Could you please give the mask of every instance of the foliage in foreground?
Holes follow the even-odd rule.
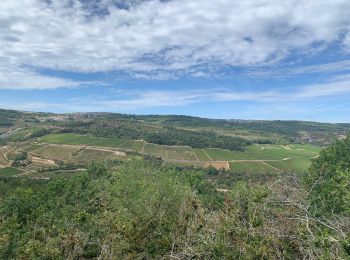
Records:
[[[224,193],[219,192],[206,182],[202,172],[195,170],[162,167],[149,163],[138,161],[131,161],[110,172],[101,165],[92,165],[86,173],[73,176],[69,178],[57,177],[41,185],[31,180],[4,180],[0,186],[0,259],[76,259],[80,258],[121,259],[149,259],[166,258],[189,259],[245,259],[346,258],[350,256],[349,217],[341,216],[320,219],[307,208],[309,193],[301,187],[297,177],[286,177],[270,185],[249,185],[244,182],[236,182],[231,191]]]
[[[320,156],[313,163],[308,176],[307,177],[307,181],[310,191],[310,201],[313,212],[320,215],[342,214],[350,214],[350,134],[344,141],[338,141],[332,146],[321,151]]]

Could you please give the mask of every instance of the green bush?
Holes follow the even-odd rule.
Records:
[[[337,141],[334,145],[321,151],[320,156],[316,159],[314,161],[306,178],[307,185],[310,191],[310,200],[313,212],[318,215],[346,213],[350,213],[350,135],[344,141]]]

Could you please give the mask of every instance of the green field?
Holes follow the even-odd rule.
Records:
[[[278,172],[278,170],[273,168],[274,167],[269,166],[269,164],[262,162],[256,162],[252,161],[254,162],[231,162],[230,165],[230,170],[234,172],[245,172],[249,173],[253,172],[258,173],[263,173]]]
[[[21,170],[15,168],[9,167],[5,167],[7,168],[0,168],[0,177],[10,177],[18,174],[22,172]]]
[[[293,171],[296,172],[305,172],[309,168],[311,164],[311,160],[309,159],[289,159],[291,160],[280,161],[268,162],[270,165],[280,169],[287,172]]]
[[[118,148],[128,150],[141,151],[142,147],[143,147],[144,143],[143,141],[123,139],[113,137],[111,138],[94,137],[92,136],[72,134],[52,134],[39,138],[39,142],[59,144],[80,145],[98,146],[105,147]]]
[[[195,152],[199,161],[211,161],[212,159],[208,157],[208,156],[207,152],[203,149],[196,149],[198,148],[194,149]]]
[[[294,171],[299,172],[306,171],[311,163],[311,159],[318,155],[320,148],[310,145],[302,145],[298,144],[288,145],[267,145],[256,144],[245,147],[245,151],[231,151],[226,149],[212,148],[197,148],[193,149],[187,146],[169,146],[146,143],[144,141],[130,140],[115,138],[103,138],[83,135],[71,134],[52,134],[40,138],[39,142],[44,143],[94,146],[116,148],[124,150],[132,150],[155,156],[162,158],[166,162],[178,165],[188,165],[197,166],[202,165],[206,161],[226,161],[230,163],[230,170],[244,172],[271,172]],[[52,158],[67,160],[75,154],[79,148],[69,147],[56,148],[44,145],[41,147],[35,147],[34,152],[44,156],[49,153]],[[84,151],[78,153],[74,159],[79,160],[79,156],[85,161],[93,160],[90,158],[109,159],[116,157],[108,152]]]
[[[169,160],[190,161],[197,161],[196,157],[192,149],[192,148],[184,146],[167,146],[152,144],[147,143],[144,149],[144,153],[160,157],[165,160]]]
[[[320,148],[314,146],[308,145],[292,145],[288,146],[276,145],[249,145],[244,152],[232,151],[221,149],[210,148],[202,149],[209,155],[212,160],[223,160],[227,161],[238,160],[282,160],[286,158],[309,158],[317,156]]]

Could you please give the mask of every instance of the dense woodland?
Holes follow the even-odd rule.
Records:
[[[198,148],[219,148],[242,151],[246,145],[253,143],[267,144],[280,143],[311,143],[319,145],[327,145],[334,142],[337,138],[350,130],[350,124],[331,124],[296,121],[256,121],[234,120],[220,120],[183,116],[161,116],[151,115],[147,116],[127,115],[111,113],[84,113],[62,114],[22,112],[9,110],[0,110],[0,133],[9,131],[9,129],[21,129],[7,137],[8,141],[22,141],[51,133],[58,133],[62,132],[69,133],[87,134],[102,137],[116,137],[128,139],[144,140],[150,143],[165,145],[183,145]],[[5,143],[4,138],[0,138],[0,142]]]
[[[160,258],[195,259],[344,259],[350,258],[350,137],[325,149],[313,163],[309,173],[305,175],[288,174],[268,176],[264,179],[230,176],[231,188],[226,191],[219,191],[204,170],[186,168],[164,167],[155,161],[133,160],[111,168],[102,163],[96,163],[89,166],[87,172],[69,176],[57,176],[49,180],[35,180],[27,178],[2,178],[0,182],[0,259],[87,259],[91,258],[108,259],[156,259]]]

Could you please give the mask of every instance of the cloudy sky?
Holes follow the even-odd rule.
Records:
[[[350,0],[344,0],[183,0],[0,0],[0,107],[22,110],[64,112],[89,111],[107,111],[142,114],[183,114],[214,118],[273,119],[295,119],[334,122],[350,122]]]

